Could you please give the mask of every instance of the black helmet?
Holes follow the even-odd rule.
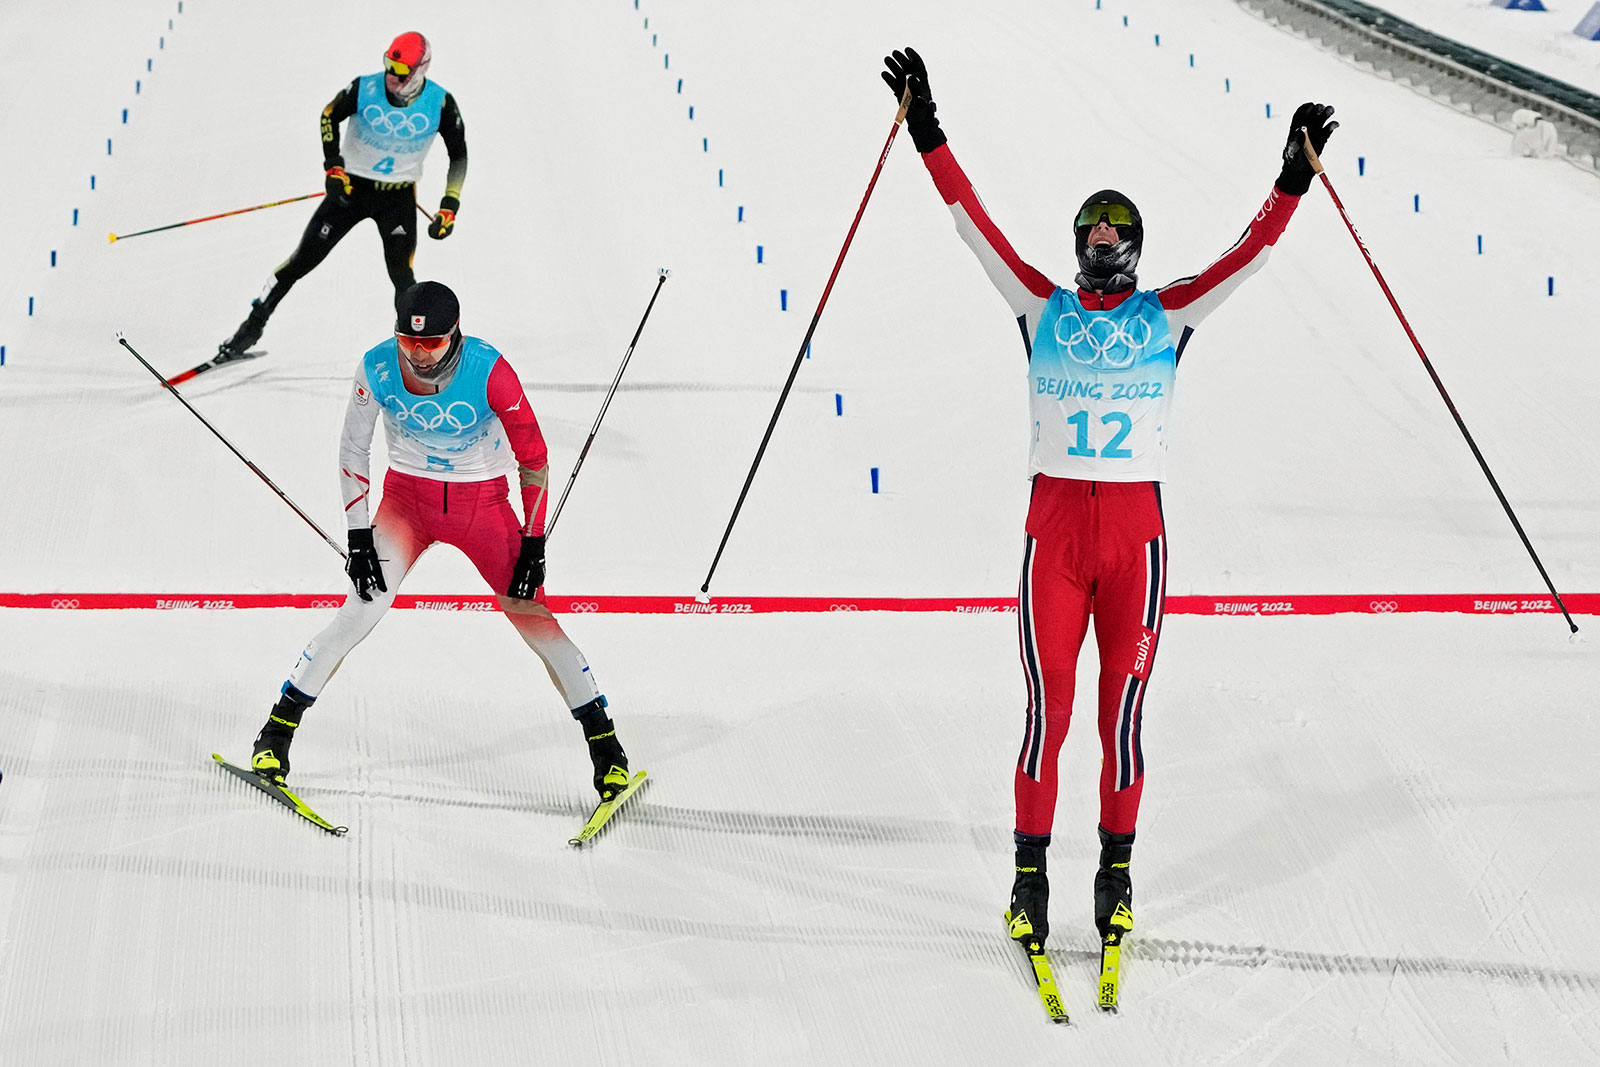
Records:
[[[396,304],[397,315],[395,330],[396,338],[450,338],[450,348],[433,366],[421,367],[411,363],[412,372],[427,381],[449,376],[458,358],[462,342],[459,327],[459,302],[450,287],[435,281],[425,281],[414,284],[402,293]]]
[[[1118,292],[1134,288],[1136,282],[1136,269],[1142,247],[1143,232],[1141,215],[1131,200],[1116,190],[1106,189],[1092,194],[1081,206],[1074,223],[1075,248],[1080,270],[1076,280],[1083,289],[1101,292]],[[1105,221],[1117,228],[1119,240],[1115,245],[1088,246],[1088,235],[1099,221]]]

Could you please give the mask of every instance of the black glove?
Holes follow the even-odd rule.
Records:
[[[522,536],[521,548],[506,596],[516,599],[532,599],[545,581],[545,536]]]
[[[450,196],[446,196],[441,199],[440,208],[428,227],[428,234],[432,239],[441,240],[449,236],[453,229],[457,212],[460,206],[459,200]]]
[[[911,94],[907,109],[906,124],[919,153],[931,152],[947,141],[936,116],[937,105],[932,100],[924,61],[909,45],[903,52],[898,50],[883,58],[887,69],[880,74],[899,102],[909,84]]]
[[[1302,129],[1308,135],[1315,151],[1320,156],[1330,136],[1340,123],[1328,121],[1334,112],[1333,106],[1306,102],[1297,108],[1291,121],[1291,129],[1282,154],[1283,168],[1275,183],[1280,192],[1296,196],[1305,195],[1315,174],[1305,151]]]
[[[361,599],[370,602],[372,598],[371,593],[374,588],[380,592],[388,592],[375,547],[372,528],[368,527],[348,530],[349,553],[345,565],[345,570]]]
[[[342,201],[350,196],[353,188],[349,176],[341,165],[334,165],[327,169],[325,175],[325,187],[328,199],[336,201]]]

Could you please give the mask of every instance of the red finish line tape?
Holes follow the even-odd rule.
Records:
[[[545,602],[556,613],[643,614],[732,614],[885,611],[971,614],[1016,612],[1016,597],[939,597],[917,598],[877,597],[718,597],[703,605],[692,598],[664,596],[549,596]],[[1295,615],[1433,613],[1500,614],[1553,613],[1558,610],[1551,597],[1528,594],[1325,594],[1253,598],[1188,595],[1167,597],[1166,613],[1182,615]],[[337,609],[344,601],[341,594],[0,593],[0,608],[75,610],[139,609],[156,610],[233,610],[263,608]],[[401,609],[449,611],[499,611],[496,598],[485,595],[422,595],[397,595],[394,606]],[[1571,613],[1600,614],[1600,594],[1569,594],[1564,599]]]

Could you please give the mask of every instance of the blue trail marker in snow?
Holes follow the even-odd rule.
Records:
[[[112,154],[112,139],[107,137],[107,152],[108,156]]]
[[[879,468],[875,467],[870,468],[871,492],[878,495],[880,481]]]
[[[1490,5],[1510,10],[1547,11],[1542,0],[1492,0]]]
[[[139,95],[141,91],[141,81],[136,78],[135,87],[135,91],[136,95]]]
[[[787,310],[787,289],[780,289],[780,310],[785,311]]]
[[[1482,255],[1483,251],[1483,239],[1482,234],[1478,235],[1476,240],[1477,246],[1477,254]]]
[[[694,106],[689,104],[688,111],[688,118],[692,121],[694,117]]]
[[[1596,2],[1575,28],[1573,32],[1577,35],[1587,40],[1600,40],[1600,2]]]
[[[1192,69],[1195,65],[1195,58],[1193,53],[1190,53],[1188,57],[1188,64]]]
[[[664,54],[664,69],[670,69],[670,54]]]
[[[836,409],[836,416],[842,416],[843,412],[842,394],[835,393]]]
[[[1554,280],[1553,276],[1547,277],[1547,295],[1552,296],[1554,295]]]
[[[1123,26],[1126,27],[1129,25],[1128,16],[1124,14],[1122,22]]]
[[[164,49],[164,36],[158,38],[158,49]]]
[[[764,247],[761,245],[756,245],[756,262],[759,264],[764,261]]]
[[[73,210],[73,220],[72,225],[77,227],[79,219],[79,209],[75,208]]]
[[[34,313],[34,297],[28,297],[28,315],[31,317]]]
[[[1420,194],[1414,194],[1414,212],[1420,212]]]
[[[153,69],[153,59],[147,57],[147,72],[152,71]]]
[[[128,109],[123,107],[122,112],[122,124],[127,124],[128,120]]]
[[[722,168],[718,168],[718,183],[719,187],[722,187],[724,183],[724,173]]]
[[[95,175],[91,175],[89,181],[89,186],[92,191],[96,188],[96,179]]]
[[[1225,78],[1224,81],[1225,89],[1225,93],[1231,92],[1231,78]]]
[[[683,86],[683,79],[679,78],[677,81],[677,93],[681,94]]]
[[[1270,102],[1265,105],[1265,115],[1267,119],[1271,119],[1271,106]]]
[[[744,222],[744,208],[742,205],[737,207],[737,214],[736,221],[740,223]]]
[[[1159,33],[1154,35],[1154,45],[1159,48],[1160,41],[1160,37]]]
[[[1358,176],[1364,176],[1365,162],[1364,156],[1357,156]]]
[[[4,366],[5,360],[5,346],[0,344],[0,366]]]
[[[655,47],[657,44],[657,35],[652,33],[652,47]]]
[[[703,152],[709,152],[708,138],[703,138]]]
[[[50,255],[50,266],[54,268],[57,264],[57,250],[51,250]]]

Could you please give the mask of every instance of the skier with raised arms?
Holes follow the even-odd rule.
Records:
[[[251,769],[281,786],[290,770],[289,747],[306,713],[349,652],[368,635],[391,606],[401,582],[420,555],[435,543],[451,544],[465,553],[494,591],[509,621],[543,664],[584,733],[593,766],[593,784],[603,802],[629,786],[628,762],[590,666],[546,605],[542,587],[545,575],[544,538],[549,470],[545,440],[515,370],[492,345],[460,332],[458,299],[446,285],[427,280],[401,294],[394,335],[369,350],[357,366],[340,444],[341,477],[348,528],[350,592],[333,621],[304,648],[255,742]],[[381,414],[391,463],[376,517],[369,517],[371,440]],[[507,474],[518,473],[525,519],[519,522],[508,500]]]
[[[1179,362],[1197,325],[1264,263],[1313,178],[1302,137],[1320,152],[1335,127],[1330,107],[1307,102],[1295,111],[1275,185],[1239,239],[1203,272],[1156,289],[1138,289],[1136,271],[1145,230],[1133,200],[1111,189],[1086,198],[1073,220],[1078,271],[1074,286],[1065,289],[1022,260],[994,223],[954,157],[937,118],[924,61],[909,47],[885,58],[884,79],[899,99],[909,86],[908,130],[960,233],[1005,299],[1019,326],[1028,363],[1032,491],[1026,526],[1019,600],[1020,641],[1028,698],[1023,741],[1015,774],[1015,873],[1008,917],[1011,936],[1039,955],[1049,931],[1046,859],[1056,806],[1058,754],[1068,728],[1078,657],[1092,613],[1099,650],[1098,727],[1103,754],[1099,786],[1099,866],[1093,884],[1093,916],[1103,946],[1116,947],[1133,925],[1130,862],[1146,766],[1141,740],[1144,702],[1162,626],[1168,557],[1160,490],[1167,466],[1166,426]],[[1101,1007],[1115,1006],[1115,976],[1108,1005],[1103,986]]]
[[[422,33],[408,32],[396,37],[384,54],[384,70],[357,78],[341,89],[321,113],[320,127],[325,169],[326,197],[314,212],[294,253],[278,269],[234,334],[219,345],[213,365],[241,358],[260,338],[271,315],[294,284],[313,270],[357,223],[370,217],[378,228],[396,301],[415,281],[412,265],[417,243],[417,210],[415,183],[422,177],[424,160],[436,136],[444,140],[450,159],[445,191],[427,233],[441,241],[452,233],[467,169],[467,149],[462,114],[453,96],[427,75],[432,49]],[[338,128],[345,122],[342,140]]]

